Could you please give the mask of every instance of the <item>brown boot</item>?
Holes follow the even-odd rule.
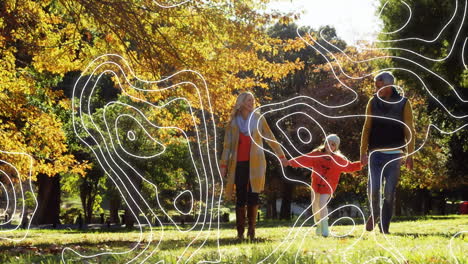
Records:
[[[248,233],[247,233],[251,241],[255,239],[255,230],[257,217],[258,205],[249,205],[247,208],[248,226]]]
[[[242,240],[244,238],[245,222],[246,214],[246,210],[245,206],[241,207],[236,207],[236,217],[237,235],[238,239]]]
[[[366,224],[366,230],[368,231],[372,231],[374,229],[376,222],[372,216],[372,215],[370,216],[369,217]]]

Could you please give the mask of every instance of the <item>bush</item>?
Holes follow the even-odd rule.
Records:
[[[82,208],[78,208],[72,207],[73,208],[68,208],[63,210],[63,212],[60,217],[62,223],[67,224],[74,224],[77,218],[81,213],[83,216],[83,212]]]

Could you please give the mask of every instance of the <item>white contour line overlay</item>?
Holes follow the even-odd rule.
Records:
[[[331,108],[337,108],[342,107],[351,103],[353,102],[351,102],[343,105],[331,107],[323,104],[321,102],[315,101],[315,103],[317,103],[323,106],[325,106]],[[438,127],[432,124],[428,125],[427,134],[428,135],[431,126],[432,126],[442,132]],[[438,101],[447,112],[449,111],[435,98],[429,91],[425,85],[426,90],[429,92],[432,97]],[[462,102],[466,102],[466,100],[463,100],[460,96],[459,98],[458,94],[455,89],[451,86],[458,97]],[[455,10],[454,15],[447,25],[445,26],[444,27],[441,32],[444,30],[453,19],[455,15],[456,11]],[[463,118],[467,116],[458,117],[460,116],[453,116],[450,112],[448,113],[452,115],[452,117],[459,118]],[[457,131],[465,127],[466,125],[466,124],[455,130]],[[410,17],[405,25],[405,27],[407,23],[409,23],[410,19]],[[420,148],[418,148],[418,150],[424,146],[422,144]],[[400,70],[405,70],[407,69],[400,68]],[[341,84],[341,82],[338,77],[337,79]],[[440,35],[441,33],[435,38],[437,39]],[[336,209],[332,212],[332,213],[337,210],[340,208]],[[466,4],[465,6],[465,14],[466,12]],[[335,223],[340,220],[339,219],[334,222]],[[344,73],[341,68],[340,66],[340,70]],[[468,38],[466,39],[464,44],[466,44],[466,41]],[[457,2],[457,8],[458,6],[458,0]],[[352,91],[352,89],[350,88],[348,89]],[[448,133],[450,132],[445,132],[444,130],[444,133]],[[408,156],[413,154],[407,154]],[[218,162],[216,157],[216,163]],[[466,68],[466,64],[464,63],[464,64]],[[276,154],[272,153],[270,153],[274,155]],[[218,220],[218,225],[219,223],[219,218]],[[393,55],[392,58],[395,58]],[[411,13],[411,9],[409,9],[410,11]],[[422,40],[420,41],[424,41],[426,40]],[[319,45],[321,44],[315,43]],[[356,99],[357,99],[356,97],[353,101]],[[307,130],[309,133],[311,132]],[[278,144],[279,144],[282,146],[279,142]],[[391,33],[390,31],[389,35]],[[310,43],[309,45],[311,46]],[[327,61],[330,63],[328,60]],[[391,68],[394,69],[396,68]],[[364,78],[366,77],[361,77]],[[421,78],[420,80],[422,81]],[[359,115],[362,116],[364,115]],[[265,139],[267,140],[266,137]],[[221,180],[222,182],[222,177]],[[463,63],[464,61],[463,59]],[[369,75],[371,75],[370,73]],[[304,141],[303,143],[305,143]],[[299,217],[298,219],[300,219]],[[336,58],[335,59],[336,61]],[[333,71],[333,68],[332,69]],[[346,76],[346,73],[345,74]],[[336,78],[336,75],[335,76]],[[257,125],[258,127],[258,124]],[[427,137],[426,138],[427,140]],[[372,153],[371,154],[372,156]],[[218,169],[219,171],[219,168]],[[382,194],[381,195],[382,197]],[[219,233],[219,230],[218,231]],[[218,242],[219,244],[219,241]],[[218,249],[219,251],[219,248]]]
[[[430,58],[412,50],[404,48],[382,47],[384,48],[369,48],[361,45],[359,48],[365,50],[399,50],[411,53],[424,59],[435,62],[440,62],[445,60],[450,57],[455,47],[459,37],[461,31],[465,23],[468,1],[465,0],[465,6],[464,13],[456,34],[454,38],[448,54],[443,58],[436,59]],[[452,16],[448,23],[444,26],[433,40],[427,40],[419,38],[408,38],[393,40],[380,40],[376,39],[372,41],[379,43],[398,42],[412,40],[416,40],[427,43],[433,43],[438,40],[447,27],[451,24],[455,17],[458,11],[458,0],[455,0],[456,5]],[[405,26],[408,24],[412,17],[412,12],[410,12],[410,16]],[[380,16],[388,1],[387,1],[382,8],[379,15]],[[404,26],[398,30],[391,33],[396,33],[404,29]],[[408,5],[407,3],[401,0],[406,5]],[[382,34],[386,34],[385,32],[381,32]],[[321,34],[322,39],[326,39],[322,36]],[[327,40],[328,45],[329,44]]]
[[[436,100],[452,117],[458,118],[458,119],[467,117],[467,115],[463,116],[455,116],[434,96],[432,94],[427,88],[424,83],[424,82],[418,75],[413,72],[403,68],[391,68],[387,69],[379,70],[378,72],[386,70],[394,69],[405,70],[410,72],[417,76],[420,81],[421,81],[428,92],[432,98]],[[350,102],[337,106],[333,106],[325,105],[320,102],[316,100],[314,100],[318,105],[324,106],[328,108],[336,108],[345,106],[352,103],[353,102],[357,99],[357,93],[356,93],[349,87],[345,84],[337,77],[333,67],[331,67],[336,79],[344,86],[348,89],[355,93],[356,97]],[[464,128],[468,124],[465,124],[452,131],[449,132],[443,131],[433,124],[429,124],[428,126],[426,138],[424,142],[427,140],[427,137],[431,127],[435,128],[440,131],[438,132],[445,133],[454,133],[459,130]],[[319,50],[314,47],[305,40],[299,33],[299,29],[298,27],[297,33],[299,37],[318,52],[326,59],[329,64],[331,64],[327,57]],[[417,151],[421,149],[424,144],[419,148],[415,152],[404,155],[398,159],[389,161],[384,167],[384,168],[390,163],[399,159],[402,159],[414,154]],[[463,99],[458,95],[458,93],[457,92],[451,84],[444,80],[452,89],[455,93],[460,101],[464,102],[464,103],[468,101]],[[354,78],[348,75],[342,70],[341,66],[335,56],[335,61],[337,61],[340,69],[342,73],[344,73],[348,78],[359,79],[361,78],[359,78]],[[325,39],[325,41],[339,50],[349,58],[349,56],[338,48],[336,47]],[[333,56],[333,54],[326,49],[317,42],[315,43],[326,50]],[[404,58],[393,56],[384,56],[387,57],[406,59],[407,60],[408,59]],[[463,22],[466,14],[467,5],[465,5],[465,13],[463,18]],[[441,77],[429,70],[425,68],[425,69],[429,71],[433,74],[437,76],[442,79]],[[382,199],[383,194],[381,191],[380,195],[380,199]],[[362,78],[363,78],[375,74],[373,73],[372,73]],[[400,254],[398,254],[402,257],[402,262],[405,258]],[[266,138],[262,136],[265,140],[270,140]],[[381,175],[381,183],[382,181],[382,173]],[[373,153],[372,151],[370,155],[374,154]],[[299,153],[303,154],[305,153],[301,153],[299,150]],[[276,155],[273,153],[269,153],[274,155]],[[461,31],[459,30],[457,34]],[[281,145],[280,143],[276,142],[277,143]],[[454,11],[454,15],[455,17],[455,13]],[[324,39],[323,37],[322,35],[322,39]],[[466,41],[465,39],[465,43],[466,45]],[[452,45],[452,49],[453,51],[453,47]],[[420,65],[418,64],[418,66],[422,66]],[[393,121],[397,121],[399,120],[395,120]],[[397,259],[399,258],[395,256]],[[453,20],[453,16],[452,19],[450,20]],[[317,123],[314,119],[313,120]],[[308,207],[307,209],[304,210],[308,210]],[[300,219],[300,215],[299,218],[297,219]],[[391,251],[388,252],[392,253]],[[386,87],[381,88],[382,89]],[[282,131],[281,128],[280,131]],[[413,135],[410,136],[413,137]],[[458,2],[457,5],[458,7]],[[444,28],[445,29],[446,25]],[[299,132],[298,130],[297,133]],[[407,144],[409,143],[408,141]],[[383,169],[382,172],[383,174]],[[284,176],[284,171],[283,174]],[[386,236],[385,237],[387,240]],[[369,260],[372,261],[374,260]]]
[[[466,38],[465,39],[462,49],[462,62],[466,70],[468,70],[468,67],[465,60],[465,50],[468,39],[468,37]]]
[[[19,198],[23,199],[22,200],[22,205],[19,224],[12,229],[0,230],[0,234],[7,233],[16,230],[21,226],[24,215],[27,214],[26,208],[25,195],[24,197],[25,192],[23,189],[23,181],[21,175],[16,167],[11,163],[5,160],[0,159],[0,163],[5,164],[14,170],[15,174],[19,180],[19,190],[21,194]],[[35,205],[32,213],[30,219],[33,219],[38,207],[38,203],[34,190],[32,182],[33,158],[30,154],[23,152],[13,152],[0,150],[0,153],[8,155],[20,155],[28,157],[29,161],[29,168],[27,177],[27,181],[29,185],[29,191],[31,192]],[[13,216],[17,209],[16,205],[17,201],[16,191],[14,187],[13,182],[8,174],[5,171],[1,170],[0,171],[7,178],[10,183],[12,187],[13,198],[14,202],[13,206],[14,206],[13,214],[8,221],[0,224],[1,227],[13,221]],[[0,236],[0,239],[9,241],[14,242],[20,242],[24,240],[29,233],[32,221],[28,221],[23,237],[19,238],[13,238]],[[2,182],[2,187],[5,191],[7,200],[7,206],[5,209],[5,215],[7,212],[7,210],[10,203],[8,193],[6,188]]]
[[[158,7],[162,8],[166,8],[166,9],[178,7],[192,1],[193,0],[185,0],[181,1],[178,3],[170,5],[165,5],[160,3],[160,1],[154,0],[151,1],[156,4]]]
[[[119,55],[115,54],[106,54],[98,57],[90,63],[86,69],[82,73],[88,72],[88,69],[98,60],[106,56],[118,58],[124,61],[124,63],[127,67],[128,72],[130,73],[133,78],[137,80],[146,84],[156,84],[165,81],[170,80],[170,78],[178,74],[186,72],[194,74],[202,80],[204,85],[205,90],[207,90],[206,82],[202,76],[197,72],[190,70],[186,70],[178,72],[168,77],[158,81],[148,81],[140,79],[135,75],[125,59]],[[210,216],[210,221],[206,221],[207,215],[208,205],[206,205],[205,208],[204,218],[202,222],[202,227],[199,232],[199,233],[187,246],[185,250],[181,255],[182,257],[185,252],[200,235],[203,232],[207,232],[207,236],[201,245],[188,257],[186,261],[189,261],[191,257],[193,257],[196,253],[206,242],[209,237],[213,231],[211,227],[213,223],[212,224],[213,211],[209,212]],[[102,63],[97,67],[95,67],[93,73],[103,65],[107,64],[111,64],[115,65],[120,68],[120,72],[123,73],[125,79],[127,84],[129,84],[132,89],[149,92],[159,92],[179,85],[186,84],[190,84],[195,87],[198,93],[200,93],[199,88],[194,84],[190,82],[181,82],[162,89],[154,90],[148,90],[140,89],[134,86],[130,82],[127,77],[127,71],[123,70],[120,65],[110,60],[111,61],[106,61]],[[136,249],[137,246],[141,240],[142,232],[141,224],[138,218],[136,218],[139,226],[140,226],[140,239],[132,249],[127,251],[117,253],[113,252],[108,252],[95,254],[86,256],[81,254],[70,248],[65,248],[62,252],[62,261],[65,262],[64,255],[64,251],[69,250],[77,255],[83,258],[91,258],[102,255],[107,254],[126,254],[131,252]],[[106,173],[111,179],[115,184],[123,198],[126,203],[127,203],[125,196],[122,193],[118,184],[116,184],[112,176],[106,170]],[[212,184],[212,199],[210,199],[211,203],[211,210],[215,209],[214,204],[215,203],[214,190],[215,186]],[[214,177],[210,154],[209,157],[207,160],[209,164],[211,175],[212,182],[214,183]],[[203,124],[205,127],[205,134],[208,134],[207,123],[204,119],[205,119],[204,109],[202,109],[203,115]],[[141,254],[145,252],[151,242],[151,239],[147,245],[142,252],[135,257],[128,262],[131,262],[137,259]],[[83,87],[85,88],[81,93],[81,97],[85,90],[88,85],[88,83],[95,74],[91,74],[86,83]],[[74,90],[74,96],[78,84],[80,80],[83,76],[83,73],[75,83]],[[146,257],[143,261],[144,261],[152,255],[162,241],[162,237],[154,251]],[[75,132],[80,139],[87,145],[89,145],[84,141],[83,141],[76,131],[76,125],[75,120],[73,123]],[[209,95],[207,92],[206,96],[208,99],[207,108],[211,109],[211,103],[209,99]],[[146,222],[150,228],[151,234],[153,230],[152,229],[151,222],[146,217]],[[221,199],[221,194],[218,198],[216,203],[219,211]],[[219,251],[219,229],[217,227],[217,237],[218,253]],[[209,262],[211,263],[216,262],[216,263],[220,261],[220,254],[218,254],[218,260],[214,261],[201,261],[204,262]],[[207,149],[207,153],[211,154],[210,149],[210,143],[207,143],[206,147]],[[168,217],[175,225],[180,232],[180,229],[177,224],[173,221],[171,217],[166,214]],[[205,162],[202,162],[202,165],[206,175],[207,175],[206,168]],[[182,98],[177,98],[172,100],[164,105],[157,108],[163,108],[164,106],[177,99],[181,99]],[[130,164],[126,163],[126,161],[121,158],[121,161],[127,164],[128,167],[134,168]],[[210,188],[206,186],[206,190],[205,192],[207,197]],[[138,109],[133,107],[133,110],[136,110],[141,115],[146,118]],[[122,93],[128,96],[132,97],[131,95],[127,94],[123,88],[122,89]],[[88,99],[88,112],[91,113],[90,108],[90,102]],[[113,103],[117,103],[122,104],[121,102],[107,102],[106,106]],[[208,226],[207,230],[204,230],[205,222],[208,222]],[[98,79],[94,84],[91,95],[94,89],[98,82]],[[210,111],[211,115],[211,122],[213,122],[213,116],[212,111]],[[110,71],[105,71],[98,76],[102,76],[104,73],[108,73]],[[219,216],[217,216],[217,223],[219,227]],[[107,140],[102,141],[107,147]],[[121,78],[117,78],[117,79],[121,88],[120,79]],[[75,105],[75,95],[73,98],[73,105]],[[161,235],[163,235],[164,230],[162,227],[161,231]],[[73,119],[75,119],[76,112],[73,113]],[[108,131],[111,130],[107,126],[107,122],[105,122]],[[84,129],[87,130],[86,125],[82,125]],[[140,211],[142,209],[134,202]],[[199,96],[198,98],[201,102],[202,98],[203,97]],[[146,203],[145,199],[141,196],[143,202]],[[198,223],[198,219],[197,221],[193,226],[195,227]],[[195,170],[198,175],[198,168],[195,168]],[[96,142],[99,142],[95,138],[91,135]],[[141,101],[143,100],[133,97],[133,99],[137,99]],[[213,141],[216,148],[216,140]],[[201,145],[197,145],[200,151]],[[81,107],[79,114],[82,115]],[[113,144],[112,136],[110,143]],[[130,209],[134,215],[133,208],[132,210],[130,206]],[[95,154],[97,158],[97,156],[94,150],[91,149]],[[219,162],[215,159],[216,165]],[[189,192],[192,197],[193,197],[193,193]],[[179,261],[183,261],[183,258],[180,258]],[[141,128],[145,128],[141,124],[140,125]],[[218,170],[219,174],[219,166],[216,166]],[[154,217],[159,220],[154,213]],[[192,155],[191,150],[189,146],[189,150]],[[158,128],[164,128],[162,127],[155,126]],[[112,159],[112,155],[108,156]],[[98,157],[99,164],[101,162]],[[146,204],[149,209],[151,207]],[[194,123],[196,128],[197,128],[196,123]],[[101,136],[102,138],[102,134],[98,131]],[[197,142],[200,142],[199,137]],[[142,178],[143,180],[147,180],[143,177]],[[161,210],[164,207],[160,206]],[[214,131],[216,129],[213,125]],[[208,186],[208,179],[206,182]],[[154,126],[150,121],[149,123]],[[150,103],[152,106],[156,106]],[[103,115],[105,120],[105,113],[104,115]],[[119,121],[116,119],[116,123]],[[115,149],[114,145],[112,149]],[[221,186],[222,184],[222,178],[221,180]],[[198,217],[200,219],[200,213]],[[130,105],[125,105],[131,107]],[[96,126],[93,121],[94,126]],[[191,159],[193,160],[193,155]],[[104,168],[102,164],[100,165]],[[80,119],[83,121],[83,118]],[[99,150],[102,152],[102,149]],[[186,230],[187,232],[190,230]],[[192,117],[193,119],[193,112]],[[198,137],[198,131],[197,134]]]

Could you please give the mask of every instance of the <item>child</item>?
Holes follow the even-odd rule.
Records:
[[[312,208],[314,215],[315,222],[317,225],[316,234],[326,237],[329,235],[328,222],[328,211],[326,205],[338,184],[341,172],[354,172],[362,169],[362,166],[360,162],[350,162],[338,151],[340,143],[340,139],[336,134],[332,134],[326,137],[324,144],[310,153],[290,160],[289,165],[293,167],[309,168],[313,169],[311,176],[312,182]]]

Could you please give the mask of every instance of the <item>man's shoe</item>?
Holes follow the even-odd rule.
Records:
[[[381,224],[379,224],[379,229],[382,234],[386,234],[386,235],[391,233],[389,231],[388,228],[382,228]]]

